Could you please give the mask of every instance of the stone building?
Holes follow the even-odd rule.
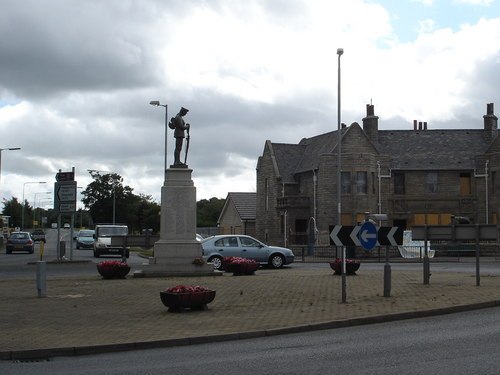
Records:
[[[379,118],[374,114],[374,105],[367,105],[366,117],[362,119],[362,126],[355,122],[349,126],[341,125],[341,215],[338,219],[337,179],[337,152],[338,130],[301,140],[298,144],[274,143],[268,139],[257,165],[256,237],[270,244],[286,246],[313,242],[319,245],[328,245],[331,228],[336,224],[353,225],[363,220],[366,212],[388,214],[388,221],[382,225],[397,226],[408,229],[415,225],[450,224],[452,216],[466,216],[476,223],[496,224],[499,213],[500,183],[496,175],[500,168],[500,140],[493,103],[489,103],[483,119],[484,123],[483,129],[429,129],[426,122],[414,122],[409,130],[379,130]]]
[[[218,219],[219,234],[243,234],[253,236],[255,236],[256,206],[256,193],[250,192],[230,192],[227,196],[225,202]]]

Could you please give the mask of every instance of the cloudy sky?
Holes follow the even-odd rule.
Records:
[[[21,147],[21,151],[1,151],[0,199],[25,198],[38,206],[49,205],[57,170],[70,171],[74,166],[79,187],[85,188],[91,180],[88,169],[117,172],[136,194],[149,194],[159,202],[164,160],[165,108],[148,105],[152,99],[168,105],[168,117],[174,116],[182,105],[190,110],[185,119],[192,127],[188,162],[197,191],[197,199],[224,198],[230,191],[255,192],[255,166],[267,140],[296,144],[303,138],[337,129],[337,48],[345,49],[341,60],[342,82],[342,123],[362,122],[367,104],[373,102],[381,129],[413,129],[412,120],[427,121],[429,128],[482,128],[487,103],[495,102],[497,117],[500,111],[500,1],[496,0],[177,0],[0,0],[0,148]],[[168,130],[168,164],[173,163],[173,132]]]

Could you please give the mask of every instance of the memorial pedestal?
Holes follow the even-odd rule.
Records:
[[[161,217],[160,240],[154,244],[154,257],[149,259],[149,264],[144,265],[143,269],[134,273],[134,277],[194,276],[216,275],[212,265],[206,264],[193,264],[194,259],[202,256],[202,246],[196,239],[196,189],[191,177],[192,170],[187,168],[169,168],[166,172],[164,185],[161,190]]]

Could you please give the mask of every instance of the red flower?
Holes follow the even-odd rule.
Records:
[[[126,262],[118,261],[103,261],[99,263],[98,264],[97,266],[102,269],[111,270],[115,270],[117,269],[129,267],[127,263]]]
[[[207,288],[202,286],[197,285],[193,286],[177,285],[178,286],[171,287],[165,290],[167,292],[176,294],[183,293],[196,293],[209,291],[211,290]]]
[[[223,259],[223,263],[228,265],[231,264],[257,264],[256,260],[238,257],[226,257]]]

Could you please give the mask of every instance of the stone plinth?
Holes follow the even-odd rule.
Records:
[[[160,240],[154,244],[154,257],[149,259],[149,264],[144,265],[143,270],[135,272],[134,277],[183,276],[216,275],[211,264],[193,264],[194,259],[202,257],[202,246],[196,239],[196,189],[191,177],[192,170],[187,168],[169,168],[166,172],[164,185],[161,190],[161,217]]]

